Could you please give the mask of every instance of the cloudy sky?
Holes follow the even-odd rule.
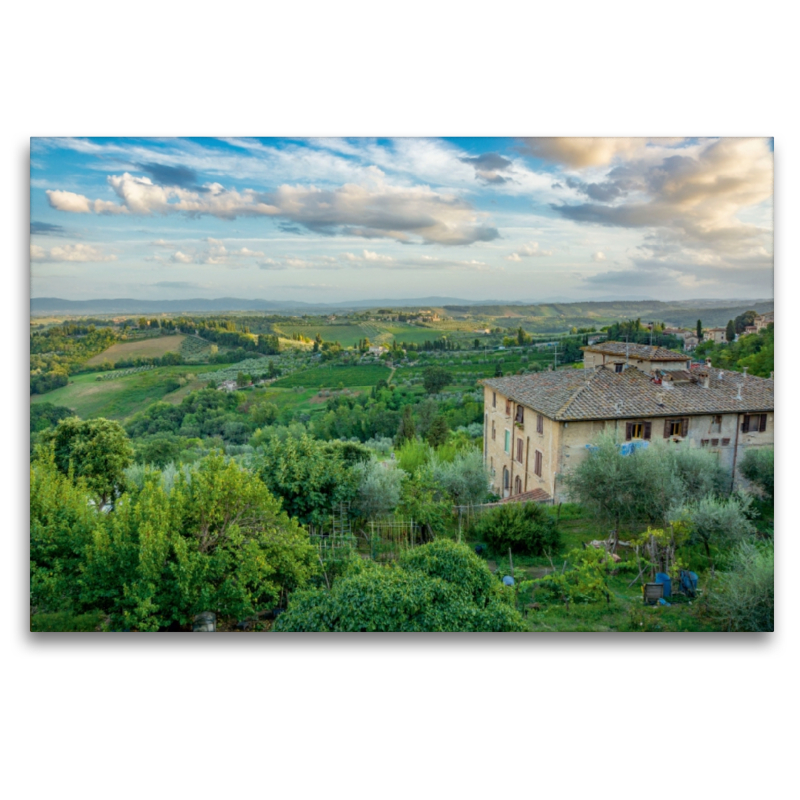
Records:
[[[31,296],[76,299],[124,297],[159,299],[222,296],[322,302],[438,295],[471,299],[529,300],[748,298],[773,296],[773,156],[771,139],[510,138],[380,139],[38,139],[31,139]]]

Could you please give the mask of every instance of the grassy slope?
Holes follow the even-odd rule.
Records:
[[[179,352],[183,341],[186,337],[182,334],[172,336],[165,336],[115,344],[104,351],[88,360],[86,364],[90,366],[100,364],[107,360],[113,363],[126,358],[147,357],[159,357],[168,352]]]
[[[187,387],[177,390],[171,390],[168,382],[182,376],[207,371],[208,365],[184,365],[172,367],[163,367],[129,375],[113,380],[95,380],[101,373],[92,373],[74,376],[68,385],[45,394],[31,396],[31,403],[48,402],[73,409],[82,419],[101,416],[112,419],[124,419],[154,402],[163,400],[178,402],[188,391]],[[203,382],[197,382],[194,387],[202,389]]]

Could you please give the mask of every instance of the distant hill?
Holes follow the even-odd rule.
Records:
[[[568,325],[607,324],[607,320],[640,319],[644,322],[662,321],[672,325],[693,328],[699,318],[706,327],[720,326],[749,309],[762,313],[775,309],[772,299],[749,300],[694,300],[690,301],[612,300],[573,302],[534,302],[493,300],[475,301],[446,297],[431,296],[419,298],[362,300],[327,304],[259,299],[221,298],[210,299],[198,298],[179,300],[147,300],[128,298],[82,300],[77,301],[57,298],[32,298],[30,304],[32,316],[53,314],[86,315],[102,314],[213,313],[252,311],[291,314],[325,314],[337,311],[378,308],[423,307],[443,309],[450,315],[479,315],[483,317],[534,318],[551,322],[558,326]]]

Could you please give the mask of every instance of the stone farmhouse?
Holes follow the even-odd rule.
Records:
[[[717,453],[722,465],[733,475],[745,449],[774,445],[774,381],[702,365],[691,365],[686,355],[656,347],[611,341],[584,348],[584,368],[552,371],[483,380],[485,408],[483,458],[491,474],[493,491],[502,497],[560,502],[567,499],[563,476],[590,453],[589,447],[599,433],[612,429],[625,449],[642,446],[661,438],[676,446],[705,448]]]

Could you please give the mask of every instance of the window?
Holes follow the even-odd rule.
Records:
[[[664,434],[664,438],[669,438],[677,436],[684,437],[688,434],[688,418],[681,419],[671,419],[665,420]]]
[[[496,430],[495,423],[496,422],[492,421],[491,432],[491,436],[492,440],[496,440]]]
[[[766,429],[767,414],[756,414],[754,415],[744,415],[741,430],[743,433],[764,432]]]
[[[524,408],[522,405],[518,405],[516,410],[515,421],[518,423],[524,423]]]
[[[721,440],[722,446],[729,446],[730,444],[730,438],[724,438]]]
[[[514,482],[514,494],[521,494],[522,490],[522,483],[521,478],[517,475]]]
[[[510,481],[510,477],[509,470],[504,467],[503,472],[503,489],[507,491],[509,489]]]
[[[652,427],[650,421],[641,421],[637,422],[630,422],[626,423],[626,441],[630,441],[634,439],[639,439],[650,440]]]
[[[537,414],[536,430],[538,434],[543,434],[543,426],[544,418],[542,414]]]
[[[521,437],[516,440],[516,452],[517,450],[516,458],[518,462],[523,463],[523,451],[524,443]]]
[[[535,453],[534,464],[534,472],[537,476],[542,477],[542,453],[536,449]]]
[[[496,392],[493,392],[493,396],[492,403],[493,408],[496,408],[497,402],[497,397]]]
[[[512,403],[511,400],[506,400],[506,411],[505,409],[506,416],[511,416]]]
[[[510,453],[511,441],[511,433],[509,430],[505,430],[505,438],[504,449],[507,454]]]
[[[717,433],[721,432],[722,419],[722,415],[713,415],[712,420],[711,429],[710,433]]]
[[[624,364],[622,363],[615,363],[614,368],[615,366],[615,372],[620,374],[623,370]]]

